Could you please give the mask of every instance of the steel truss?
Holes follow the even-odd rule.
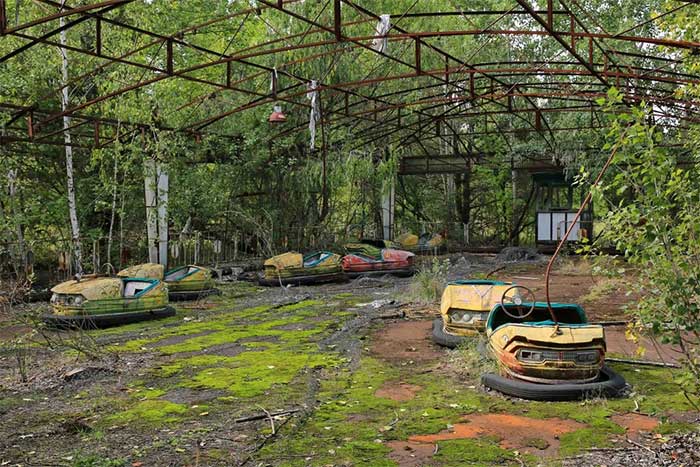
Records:
[[[125,22],[118,13],[130,7],[134,0],[107,0],[73,7],[54,0],[37,0],[45,9],[45,15],[9,21],[7,0],[0,0],[0,40],[11,37],[20,44],[0,57],[0,66],[40,47],[59,47],[58,34],[87,23],[92,29],[92,41],[71,42],[65,49],[91,58],[95,66],[72,77],[66,86],[79,87],[118,68],[141,71],[138,80],[121,83],[114,90],[77,99],[65,112],[58,109],[57,98],[63,87],[49,88],[33,102],[0,98],[0,115],[6,114],[0,144],[8,146],[63,145],[61,118],[70,115],[74,147],[87,149],[97,148],[144,133],[150,127],[189,135],[198,141],[203,137],[238,138],[222,121],[273,102],[283,102],[295,111],[308,115],[307,85],[316,79],[323,103],[322,125],[328,130],[351,131],[358,147],[391,145],[412,146],[419,141],[448,141],[452,133],[466,149],[472,135],[537,133],[551,149],[557,145],[557,134],[563,131],[598,131],[601,127],[595,103],[613,85],[619,88],[627,105],[646,102],[652,106],[652,115],[658,123],[675,129],[700,121],[700,103],[677,94],[679,87],[700,85],[700,78],[683,68],[685,56],[700,52],[700,43],[638,33],[683,9],[698,9],[698,1],[679,2],[676,7],[618,33],[608,32],[575,0],[547,0],[545,9],[535,9],[528,0],[514,0],[511,10],[378,12],[370,10],[371,1],[349,0],[325,0],[314,19],[299,12],[299,0],[258,0],[258,6],[217,16],[167,35]],[[105,104],[165,81],[193,82],[203,91],[167,113],[181,116],[179,125],[166,125],[157,118],[146,121],[117,121],[104,111]],[[278,34],[269,40],[247,48],[216,50],[198,44],[198,34],[216,34],[216,28],[231,22],[240,22],[239,30],[248,20],[282,14],[306,28],[303,33]],[[378,63],[394,64],[394,73],[373,70],[361,79],[351,80],[305,75],[299,65],[332,62],[328,72],[337,70],[348,58],[376,55]],[[509,47],[527,40],[542,40],[554,54],[535,61],[509,60],[478,61],[474,59],[489,43]],[[390,13],[394,24],[385,37],[391,46],[387,53],[372,48],[372,32],[380,13]],[[464,29],[430,31],[414,26],[423,18],[464,18]],[[586,122],[573,126],[554,126],[547,117],[564,113],[590,115]],[[133,48],[115,53],[109,41],[113,34],[127,33],[135,38]],[[476,38],[477,48],[466,54],[451,49],[444,41]],[[307,124],[303,122],[283,128],[274,137],[304,132]],[[269,91],[267,84],[274,70],[286,84]],[[508,114],[519,127],[500,127],[496,117]],[[505,18],[517,18],[522,27],[499,27]],[[490,21],[487,28],[476,27],[471,18],[487,17]],[[188,65],[181,63],[181,56],[188,56]]]

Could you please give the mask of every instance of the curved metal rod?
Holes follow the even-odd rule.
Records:
[[[545,274],[545,290],[547,307],[551,317],[554,322],[556,327],[555,334],[559,332],[559,323],[552,308],[551,303],[549,289],[549,283],[550,275],[553,264],[557,257],[562,247],[567,240],[578,220],[590,201],[592,197],[593,190],[597,187],[604,174],[607,170],[621,145],[616,144],[607,160],[590,189],[587,195],[566,232],[560,240],[558,245],[547,266]]]

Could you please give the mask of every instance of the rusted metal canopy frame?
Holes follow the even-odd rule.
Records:
[[[407,107],[424,103],[444,102],[473,102],[473,99],[461,97],[455,98],[436,97],[422,101],[401,100],[401,103],[383,107],[378,107],[348,115],[345,117],[353,117],[381,112],[403,107]],[[566,93],[561,92],[557,93],[531,93],[527,94],[522,92],[504,91],[496,95],[490,96],[495,99],[504,98],[508,96],[557,97],[576,96],[583,97],[588,96],[589,102],[606,94],[602,92],[579,91]],[[673,103],[684,104],[686,101],[665,97],[667,98],[662,98],[647,94],[644,96],[631,96],[637,101],[648,96],[646,100],[666,105]],[[518,86],[521,90],[533,86],[538,86],[549,85],[550,87],[559,85],[569,87],[571,83],[544,83],[540,81],[529,83],[523,83]],[[556,70],[556,73],[542,73],[545,74],[558,74],[563,75],[584,74],[575,70]],[[518,75],[524,74],[520,69],[514,70],[504,70],[508,72],[514,72]],[[688,117],[683,115],[675,115],[665,114],[677,118],[688,119]],[[399,92],[412,92],[422,88],[416,88],[406,89]],[[700,80],[692,80],[685,84],[700,84]],[[538,69],[528,69],[528,72],[534,73],[541,72]],[[405,129],[415,129],[413,125],[404,126]],[[536,113],[538,109],[530,109],[530,112]],[[400,76],[393,79],[402,79],[404,76]],[[590,86],[594,83],[586,83],[585,86]],[[655,90],[652,88],[640,88],[642,89]],[[487,111],[483,114],[489,114],[492,112]],[[516,112],[503,112],[506,113],[518,113]],[[389,123],[385,119],[384,123]],[[667,95],[672,94],[668,91]],[[679,108],[684,111],[687,109]],[[479,94],[477,98],[482,96]],[[435,73],[442,72],[441,70]]]
[[[574,35],[574,34],[572,34],[571,36],[573,39]],[[614,37],[614,39],[618,39],[618,37]],[[419,33],[421,34],[425,34],[424,31],[423,33]],[[693,47],[695,46],[693,43]]]
[[[110,95],[107,97],[113,97],[124,92],[128,92],[129,91],[148,84],[151,84],[156,81],[170,77],[161,74],[161,76],[153,79],[149,81],[143,82],[138,85],[129,86]],[[222,88],[223,86],[219,83],[214,83],[199,79],[189,77],[182,72],[177,73],[173,73],[171,69],[170,75],[176,75],[183,78],[192,80],[204,84],[208,84]],[[240,108],[235,110],[238,111],[243,110],[262,103],[266,103],[268,101],[264,99],[258,99]],[[87,103],[83,103],[83,104],[67,111],[64,113],[68,114],[72,114],[76,110],[80,110],[88,106]],[[65,112],[62,112],[61,113],[52,115],[39,124],[43,124],[60,116]],[[162,42],[168,39],[161,36],[159,40],[153,42],[147,45],[155,45]],[[199,49],[217,56],[218,58],[222,55],[214,51],[209,51],[200,47]],[[227,89],[236,90],[246,93],[252,93],[244,89],[240,89],[234,88],[229,86]],[[161,73],[165,73],[167,71],[160,69],[151,67],[151,71],[153,71]],[[302,103],[301,104],[293,101],[287,101],[293,104],[298,105],[302,105],[308,108],[308,104]],[[133,64],[142,67],[146,67],[142,64],[140,64],[133,62],[131,62],[127,64]],[[92,55],[92,51],[86,51],[75,49],[77,51],[87,53]],[[260,96],[265,98],[270,96],[267,94],[260,94]],[[285,98],[277,96],[278,100],[286,101]],[[105,95],[100,98],[96,98],[100,101],[105,100]],[[238,81],[241,82],[248,80],[250,78],[245,78]],[[271,71],[271,68],[265,66],[266,71]],[[220,60],[220,62],[211,64],[214,65],[225,62]],[[268,51],[259,55],[272,53]],[[108,62],[109,65],[114,61],[119,61],[112,59],[112,62]],[[242,63],[250,64],[239,59]],[[201,127],[195,129],[198,131],[202,129]],[[273,42],[276,42],[283,39],[278,39]],[[261,66],[254,64],[251,65],[260,67]],[[88,104],[96,103],[97,102],[92,102]],[[212,24],[211,20],[208,24]],[[298,79],[303,80],[303,77]],[[273,53],[278,51],[276,49]],[[53,43],[52,45],[58,45]],[[198,69],[202,67],[196,67]],[[140,48],[143,49],[145,46]],[[285,74],[284,70],[282,73]],[[184,43],[182,44],[188,45]],[[190,129],[190,127],[186,129]]]
[[[624,74],[617,72],[609,72],[602,73],[606,76],[613,76],[617,79],[622,78],[627,78],[642,79],[647,76],[640,74],[633,75],[628,73]],[[404,79],[413,77],[417,77],[422,75],[435,74],[439,73],[441,71],[436,70],[433,72],[428,72],[424,71],[420,74],[407,74],[394,77],[394,79]],[[383,78],[381,79],[371,79],[356,83],[353,83],[352,86],[359,87],[363,84],[375,84],[381,80],[388,80],[393,78]],[[348,83],[337,83],[327,88],[322,86],[321,89],[338,88],[345,88],[349,87]],[[660,81],[664,81],[676,84],[687,84],[682,81],[663,78],[656,78]],[[490,71],[484,70],[480,70],[487,73]],[[575,74],[581,74],[578,70]],[[434,34],[435,35],[439,35],[442,33]],[[567,75],[570,71],[566,71]],[[226,116],[230,115],[229,112]]]
[[[410,33],[406,30],[394,24],[392,28],[412,39],[415,40],[415,58],[414,67],[418,75],[422,74],[421,57],[421,48],[425,46],[441,55],[444,59],[447,68],[449,65],[449,60],[452,60],[464,68],[473,69],[473,66],[432,44],[426,42],[419,36]],[[378,20],[380,16],[363,7],[359,6],[348,0],[336,0],[335,5],[338,12],[335,18],[339,18],[340,7],[342,3],[346,4],[363,14]],[[454,86],[465,92],[468,92],[458,84],[449,82],[448,76],[445,76],[442,80],[446,86]],[[335,34],[337,39],[341,38],[342,34],[338,25],[338,21],[336,20]],[[384,54],[369,47],[368,49],[381,55],[390,58],[395,61],[390,55]],[[493,81],[503,85],[507,84],[495,79]],[[527,101],[534,107],[537,107],[533,101]],[[352,40],[353,43],[361,43],[355,40]],[[551,147],[551,142],[547,142]],[[484,76],[489,77],[485,73]]]
[[[219,87],[226,87],[221,84],[208,81],[174,73],[171,65],[169,70],[165,70],[153,67],[136,62],[124,60],[124,57],[128,56],[152,46],[161,45],[166,43],[171,45],[174,40],[179,45],[187,47],[191,47],[200,52],[208,53],[219,57],[220,53],[200,47],[193,46],[176,38],[181,34],[196,29],[197,26],[190,27],[184,30],[180,33],[176,33],[173,37],[160,35],[113,20],[103,18],[100,13],[87,13],[82,10],[76,11],[82,15],[81,21],[88,18],[94,18],[97,22],[103,21],[138,33],[156,37],[156,40],[127,53],[118,58],[105,56],[89,50],[70,46],[66,46],[67,49],[82,53],[107,59],[107,63],[96,68],[99,70],[115,63],[121,63],[141,68],[160,73],[168,73],[174,75],[203,84]],[[64,28],[58,28],[42,36],[39,39],[17,33],[13,34],[19,37],[31,40],[29,46],[42,42],[49,45],[60,46],[62,45],[48,40],[49,37],[60,32]],[[238,12],[217,20],[211,20],[203,24],[211,25],[215,22],[255,11],[255,9],[249,9],[241,12]],[[227,78],[228,89],[250,94],[257,94],[261,96],[266,96],[267,94],[256,93],[243,89],[232,87],[230,82]],[[25,114],[27,110],[36,107],[27,107],[12,118],[13,121]],[[83,79],[88,76],[94,76],[94,71],[80,76],[72,81]],[[268,67],[262,67],[256,64],[249,64],[256,67],[263,68],[267,73],[272,70]],[[46,0],[41,0],[45,3],[60,7],[60,4]],[[129,86],[130,90],[150,84],[150,83],[143,83],[139,86]],[[286,3],[295,3],[300,0],[287,0]],[[43,121],[37,123],[37,127],[47,122]],[[73,115],[75,111],[74,109],[66,114]],[[71,26],[78,24],[79,20],[76,20]],[[59,93],[63,86],[55,91]],[[79,110],[88,106],[82,105]],[[0,60],[11,58],[7,56]],[[170,76],[165,76],[161,75],[164,79]],[[243,83],[246,79],[240,81]]]
[[[207,83],[202,81],[204,80],[199,80],[199,82],[203,82],[203,84],[209,84],[216,85],[219,83]],[[155,69],[151,71],[163,72],[165,70]],[[145,85],[147,85],[153,83],[151,82],[146,82],[142,84]],[[161,36],[161,40],[166,40],[166,39]],[[179,77],[183,77],[187,78],[186,76],[182,75]],[[139,30],[139,32],[143,32],[145,31]],[[135,64],[133,61],[131,64]],[[215,54],[216,54],[216,52],[212,52]],[[135,65],[139,65],[141,64],[137,64]],[[115,23],[114,21],[111,22]],[[134,28],[129,28],[132,29]]]
[[[325,121],[330,125],[343,125],[347,119],[425,104],[438,104],[431,107],[423,107],[423,111],[429,111],[433,108],[438,108],[441,104],[458,102],[463,103],[467,102],[473,103],[472,99],[461,97],[446,97],[442,94],[435,95],[418,100],[409,100],[403,99],[398,103],[387,106],[358,111],[353,113],[345,114],[337,113],[341,116],[337,119],[330,118]],[[471,112],[460,111],[444,115],[442,118],[446,119],[483,116],[484,115],[502,115],[507,114],[530,113],[536,114],[555,113],[566,111],[590,111],[590,99],[604,96],[603,92],[598,91],[594,94],[590,91],[585,91],[589,94],[581,93],[580,97],[589,96],[589,98],[580,100],[587,102],[586,106],[543,108],[538,110],[530,108],[525,109],[487,110]],[[401,130],[416,131],[418,125],[423,123],[418,121],[396,126],[398,127],[387,131],[383,126],[378,133],[385,136]],[[551,87],[560,83],[544,83],[540,81],[521,84],[518,88],[523,89],[535,86]],[[656,115],[691,120],[687,115],[673,115],[659,110],[655,110]],[[306,129],[304,125],[298,125],[274,136],[281,136]],[[374,131],[362,131],[361,140],[372,139],[367,142],[373,142]],[[393,95],[412,92],[422,88],[413,88],[391,93]],[[521,92],[515,93],[511,92],[492,97],[520,96]],[[546,97],[562,97],[549,92]],[[382,121],[389,126],[389,122],[385,117]],[[390,118],[401,120],[399,115]],[[684,107],[678,107],[678,111],[684,111]],[[545,97],[540,92],[537,97]],[[685,103],[685,101],[674,100],[678,102]],[[537,132],[542,130],[534,128]],[[381,95],[380,98],[388,95]],[[589,82],[589,86],[594,84]],[[371,123],[376,120],[373,118]]]

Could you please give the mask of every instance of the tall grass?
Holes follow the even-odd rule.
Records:
[[[436,257],[428,265],[422,266],[414,276],[410,288],[412,300],[427,304],[433,304],[439,301],[446,283],[450,264],[449,259],[441,260]]]

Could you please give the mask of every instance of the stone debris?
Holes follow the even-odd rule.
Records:
[[[618,447],[607,449],[603,448],[590,451],[584,454],[565,459],[561,462],[563,467],[587,467],[591,466],[624,467],[632,466],[639,467],[688,467],[700,465],[700,431],[664,436],[657,434],[650,434],[638,442],[627,440],[620,442]]]
[[[500,251],[496,257],[496,261],[506,263],[510,262],[529,261],[536,261],[540,259],[540,256],[536,249],[532,248],[516,247],[506,247]]]

